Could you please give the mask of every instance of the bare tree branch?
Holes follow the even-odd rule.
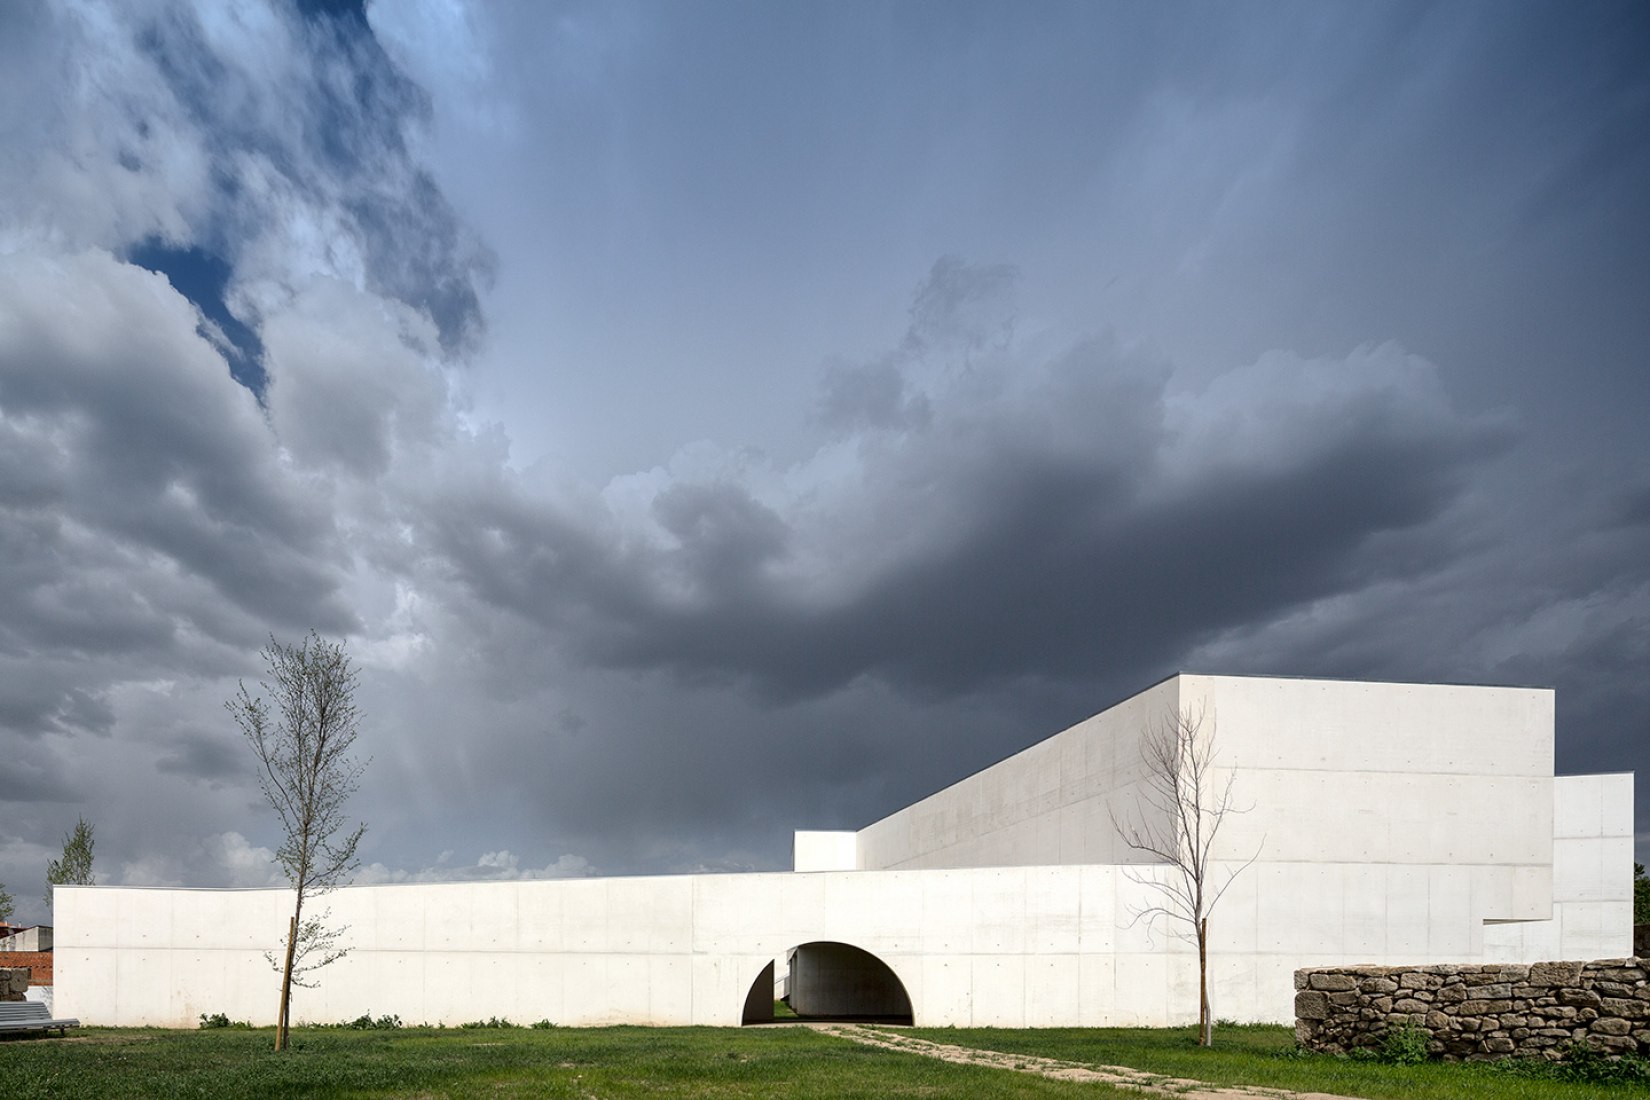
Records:
[[[345,929],[328,926],[329,912],[305,917],[305,901],[345,883],[358,865],[356,851],[366,825],[348,826],[344,805],[357,788],[366,763],[351,756],[360,717],[353,698],[358,677],[342,645],[323,640],[313,632],[299,644],[283,645],[272,638],[263,651],[268,677],[255,698],[242,682],[235,697],[225,703],[259,761],[258,786],[280,820],[285,835],[275,857],[295,890],[294,911],[280,946],[281,962],[272,953],[265,957],[283,974],[275,1049],[286,1049],[292,986],[310,986],[303,976],[348,954],[338,943]],[[274,698],[273,713],[263,694]]]
[[[1132,881],[1156,893],[1158,901],[1133,910],[1130,925],[1144,921],[1149,933],[1159,921],[1169,921],[1174,935],[1197,945],[1200,983],[1199,1040],[1203,1046],[1212,1045],[1212,1018],[1208,995],[1208,918],[1235,878],[1257,860],[1261,847],[1238,866],[1226,865],[1223,880],[1217,887],[1211,882],[1216,840],[1228,815],[1245,813],[1250,807],[1238,808],[1233,801],[1234,774],[1229,774],[1217,791],[1214,786],[1214,721],[1205,722],[1204,712],[1189,713],[1176,708],[1165,721],[1147,731],[1140,744],[1146,774],[1134,813],[1120,818],[1114,806],[1109,812],[1114,828],[1127,846],[1172,869],[1166,878],[1129,875]]]

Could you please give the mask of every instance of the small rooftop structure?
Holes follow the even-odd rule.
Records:
[[[0,952],[36,952],[51,951],[53,947],[53,926],[47,925],[25,926],[14,926],[0,925]]]

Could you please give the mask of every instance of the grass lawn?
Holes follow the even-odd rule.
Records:
[[[0,1040],[0,1098],[51,1098],[438,1097],[701,1097],[821,1100],[856,1097],[1138,1097],[1096,1085],[1051,1081],[1014,1071],[955,1065],[924,1057],[871,1048],[801,1028],[623,1028],[593,1029],[295,1029],[291,1053],[272,1053],[272,1029],[187,1031],[88,1028],[64,1038]],[[1189,1030],[921,1030],[913,1033],[939,1042],[1092,1063],[1116,1064],[1217,1083],[1243,1083],[1378,1098],[1650,1098],[1650,1088],[1578,1085],[1518,1078],[1475,1066],[1430,1065],[1401,1067],[1290,1054],[1293,1032],[1282,1027],[1231,1027],[1220,1030],[1214,1051],[1199,1051]]]
[[[0,1095],[4,1100],[93,1098],[404,1097],[567,1097],[693,1097],[813,1100],[889,1097],[1122,1097],[1130,1094],[878,1050],[802,1028],[681,1028],[369,1030],[295,1029],[290,1053],[273,1053],[273,1029],[188,1031],[87,1028],[67,1038],[0,1040]]]
[[[1216,1030],[1215,1047],[1207,1051],[1196,1046],[1195,1029],[898,1029],[929,1040],[989,1050],[1041,1056],[1091,1064],[1121,1065],[1167,1075],[1223,1084],[1243,1084],[1389,1100],[1472,1097],[1487,1100],[1571,1100],[1650,1097],[1650,1087],[1627,1085],[1591,1085],[1523,1078],[1479,1064],[1430,1063],[1416,1066],[1397,1066],[1308,1054],[1295,1054],[1293,1028],[1270,1025],[1230,1025]]]

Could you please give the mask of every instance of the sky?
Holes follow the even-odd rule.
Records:
[[[359,671],[363,883],[784,868],[794,828],[857,828],[1179,671],[1554,687],[1560,773],[1650,769],[1650,8],[1641,3],[551,3],[24,0],[0,6],[0,867],[23,921],[47,921],[43,872],[80,816],[95,825],[98,882],[206,886],[271,885],[279,833],[225,701],[264,675],[260,647],[315,632],[344,641]],[[1650,782],[1639,783],[1639,853],[1650,853]]]

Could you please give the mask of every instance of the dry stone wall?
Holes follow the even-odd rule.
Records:
[[[1523,1056],[1558,1057],[1570,1043],[1583,1042],[1606,1054],[1650,1054],[1650,959],[1636,958],[1598,961],[1401,967],[1366,966],[1296,970],[1296,1037],[1302,1045],[1321,1052],[1346,1053],[1358,1048],[1379,1046],[1387,1030],[1413,1024],[1429,1034],[1429,1054],[1449,1060]]]
[[[24,966],[20,968],[0,968],[0,1001],[22,1001],[26,999],[26,992],[30,983],[30,970]]]

